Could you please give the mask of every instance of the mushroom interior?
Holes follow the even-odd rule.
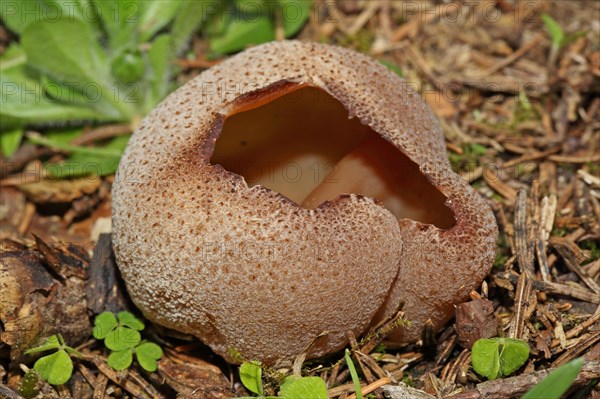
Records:
[[[325,201],[333,201],[341,194],[359,194],[379,200],[398,219],[410,219],[445,229],[452,227],[455,223],[454,214],[445,204],[446,197],[422,174],[417,165],[392,144],[356,118],[350,118],[348,112],[340,102],[324,91],[314,87],[296,85],[275,90],[271,89],[237,101],[225,120],[211,159],[211,164],[218,164],[227,170],[243,176],[250,187],[259,185],[282,194],[304,208],[316,208]]]

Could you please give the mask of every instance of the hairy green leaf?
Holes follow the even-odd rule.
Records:
[[[219,54],[226,54],[244,49],[246,47],[253,44],[259,44],[270,41],[275,39],[274,27],[271,18],[263,12],[256,15],[233,15],[230,20],[223,35],[216,37],[211,40],[210,47],[213,52]]]
[[[100,46],[88,24],[77,20],[60,20],[56,21],[41,21],[30,24],[23,33],[21,43],[27,55],[28,62],[41,72],[66,85],[70,85],[82,91],[94,93],[90,100],[90,107],[103,109],[105,114],[110,114],[116,120],[129,120],[133,113],[133,107],[125,94],[122,86],[114,84],[109,74],[110,67],[106,55]]]
[[[17,128],[17,129],[2,131],[0,133],[0,146],[2,153],[5,157],[11,156],[19,148],[23,135],[23,129]]]
[[[279,4],[282,18],[282,22],[285,36],[290,37],[298,33],[305,24],[310,15],[310,11],[313,1],[311,0],[276,0]]]

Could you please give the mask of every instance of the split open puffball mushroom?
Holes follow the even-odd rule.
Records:
[[[450,168],[441,131],[433,115],[412,87],[378,62],[354,51],[327,45],[292,41],[271,43],[251,48],[209,69],[170,95],[140,123],[122,158],[113,189],[113,229],[115,255],[132,300],[151,322],[196,336],[229,361],[260,360],[268,364],[290,360],[305,351],[310,359],[338,351],[348,344],[348,330],[359,336],[394,313],[402,301],[410,326],[401,326],[389,337],[397,343],[417,340],[429,319],[437,330],[453,315],[454,305],[465,300],[487,275],[494,260],[497,229],[493,214],[483,199]]]

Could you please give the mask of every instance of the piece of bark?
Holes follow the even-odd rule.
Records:
[[[51,273],[52,268],[47,264],[44,256],[37,249],[27,249],[21,250],[10,245],[13,250],[0,250],[0,319],[4,328],[0,336],[0,340],[10,347],[10,357],[13,364],[24,361],[24,351],[38,344],[51,335],[60,333],[69,345],[75,346],[88,338],[91,334],[91,326],[88,315],[83,287],[84,281],[75,274],[65,273],[62,278]],[[58,270],[65,271],[77,264],[85,271],[87,260],[83,258],[85,253],[71,245],[62,247],[60,251],[55,251],[45,243],[42,244],[48,258],[57,263]],[[62,262],[69,265],[65,267]]]
[[[94,314],[98,314],[104,311],[116,312],[124,310],[131,310],[133,309],[126,293],[125,288],[118,271],[112,248],[111,234],[101,234],[99,238],[92,257],[88,273],[88,279],[85,286],[88,307]]]
[[[494,314],[493,303],[489,300],[485,299],[481,299],[459,304],[456,309],[456,322],[455,327],[460,345],[464,348],[470,349],[477,340],[483,338],[490,338],[497,335],[497,320]]]
[[[26,216],[26,199],[24,194],[15,188],[11,187],[2,187],[2,193],[0,196],[0,239],[4,239],[9,238],[14,239],[18,238],[18,229]]]
[[[51,274],[64,280],[70,277],[76,277],[84,281],[87,276],[87,269],[89,262],[87,258],[87,254],[76,246],[71,244],[60,244],[49,245],[39,237],[34,235],[37,250],[43,257],[47,266],[49,266]]]
[[[0,397],[7,399],[22,399],[22,396],[15,392],[9,388],[2,384],[0,384]]]
[[[233,393],[229,388],[229,383],[218,367],[205,362],[200,359],[196,359],[185,356],[184,361],[175,362],[165,357],[159,361],[158,371],[160,375],[166,382],[170,386],[181,395],[186,398],[223,399],[231,397]]]

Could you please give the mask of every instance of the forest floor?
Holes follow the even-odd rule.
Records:
[[[337,44],[367,53],[387,64],[415,86],[440,120],[452,166],[488,201],[495,214],[500,231],[495,265],[479,290],[470,293],[472,307],[458,307],[457,316],[442,331],[415,344],[391,351],[379,344],[353,348],[363,386],[377,398],[385,397],[380,386],[400,381],[437,397],[474,398],[517,398],[532,387],[546,372],[585,355],[584,370],[572,390],[582,397],[600,398],[598,364],[600,355],[600,95],[600,1],[496,1],[447,3],[443,2],[347,1],[318,1],[299,39]],[[10,161],[21,162],[21,167],[1,176],[0,225],[3,300],[20,306],[18,314],[6,312],[6,302],[1,304],[0,382],[16,391],[33,359],[22,353],[40,337],[60,332],[68,342],[77,344],[83,358],[75,362],[72,380],[57,388],[38,381],[43,397],[103,398],[108,397],[155,397],[224,398],[248,394],[239,382],[237,367],[228,365],[196,340],[151,325],[147,334],[165,350],[157,373],[149,373],[136,366],[125,372],[115,372],[106,365],[106,353],[91,334],[90,313],[112,308],[132,309],[116,271],[110,245],[111,185],[113,177],[31,181],[29,177],[45,159],[62,155],[28,144],[21,147]],[[490,325],[499,336],[526,340],[532,348],[527,363],[512,375],[487,382],[471,369],[471,343]],[[330,398],[353,398],[354,387],[341,353],[332,361],[306,363],[303,374],[321,376],[328,384]],[[206,42],[201,36],[192,41],[197,60],[182,60],[181,84],[218,61],[205,58]],[[567,40],[555,41],[540,16],[550,14],[565,33]],[[21,281],[20,290],[9,291],[5,283]],[[115,289],[107,298],[103,293],[112,285]]]

